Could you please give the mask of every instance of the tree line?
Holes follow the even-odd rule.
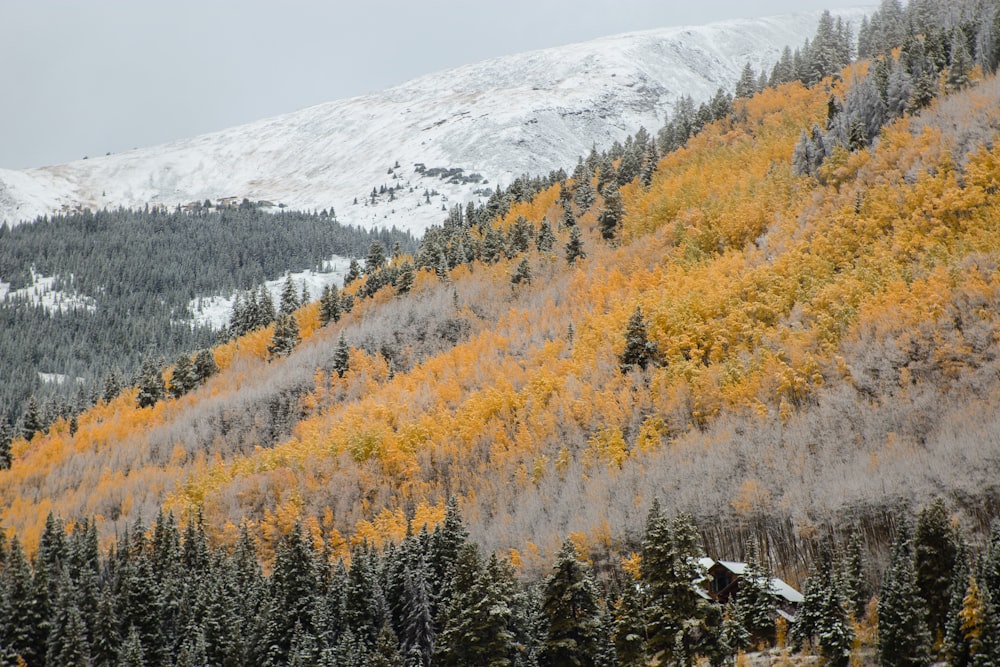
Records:
[[[879,588],[869,584],[873,568],[856,535],[844,549],[824,542],[806,585],[805,598],[792,621],[776,613],[776,594],[766,560],[751,543],[738,594],[723,606],[706,597],[700,533],[689,515],[666,516],[654,499],[638,550],[609,571],[593,569],[571,540],[565,540],[545,578],[525,581],[511,559],[484,552],[470,537],[453,499],[437,526],[412,527],[404,539],[379,550],[367,542],[354,545],[346,562],[317,547],[310,533],[299,525],[278,541],[272,563],[261,563],[256,542],[244,524],[234,545],[224,548],[211,545],[198,512],[181,528],[172,514],[160,513],[152,527],[137,521],[102,552],[92,521],[67,525],[50,514],[37,553],[30,559],[15,535],[0,551],[0,660],[4,664],[79,666],[310,665],[337,666],[531,666],[636,667],[649,665],[734,664],[738,653],[773,647],[819,653],[832,665],[845,667],[856,652],[872,650],[882,667],[923,666],[942,660],[957,667],[994,665],[1000,655],[1000,525],[975,555],[949,520],[944,504],[938,501],[920,511],[914,531],[903,521]],[[867,625],[878,628],[875,643],[854,641]]]

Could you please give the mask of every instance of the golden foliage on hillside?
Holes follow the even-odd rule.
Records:
[[[180,513],[201,506],[216,538],[226,540],[243,519],[257,526],[265,544],[302,520],[337,553],[353,540],[386,541],[440,519],[445,497],[459,495],[471,525],[490,528],[490,544],[518,549],[518,561],[557,545],[569,528],[600,548],[634,527],[656,484],[679,505],[698,503],[741,516],[780,508],[801,523],[836,506],[810,444],[790,436],[841,391],[861,410],[925,381],[941,388],[990,362],[1000,329],[1000,284],[995,271],[1000,262],[1000,143],[970,152],[940,126],[965,113],[995,137],[995,79],[931,108],[920,122],[908,118],[887,127],[875,149],[831,157],[823,182],[792,175],[791,156],[800,131],[823,121],[830,90],[789,84],[738,103],[733,118],[711,125],[661,162],[649,189],[633,181],[621,190],[626,212],[620,246],[606,245],[595,228],[595,208],[579,216],[588,258],[568,266],[561,253],[569,231],[559,228],[553,253],[528,252],[533,282],[513,288],[509,279],[517,259],[458,267],[445,283],[424,270],[406,298],[383,290],[337,323],[320,328],[315,303],[298,311],[303,343],[289,359],[267,362],[268,329],[216,349],[222,373],[188,396],[138,411],[129,392],[82,415],[74,437],[62,423],[29,443],[17,442],[15,466],[0,475],[3,525],[33,544],[50,509],[66,517],[94,515],[106,531],[140,510],[150,515],[161,502]],[[269,409],[254,393],[292,382],[306,383],[288,434],[269,443],[247,419],[236,442],[218,416],[235,403]],[[625,324],[639,304],[659,361],[645,371],[619,372]],[[861,444],[843,459],[879,468],[911,451],[917,436],[894,434],[892,442],[837,424]],[[405,333],[422,307],[464,328],[465,336],[422,355]],[[344,377],[322,365],[342,332],[348,341],[389,338],[373,322],[398,333],[391,346],[413,365],[397,370],[374,345],[353,345]],[[535,225],[561,219],[557,187],[513,208],[497,226],[506,229],[521,215]],[[896,351],[891,392],[874,377],[866,340]],[[749,428],[782,434],[737,466],[732,461]],[[977,396],[988,403],[998,398],[991,384]]]

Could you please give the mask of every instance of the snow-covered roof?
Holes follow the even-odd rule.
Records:
[[[773,593],[793,603],[802,603],[805,597],[798,591],[781,579],[776,577],[770,579],[770,588]]]
[[[747,563],[734,561],[725,561],[719,560],[718,563],[722,565],[735,574],[742,576],[745,572],[747,567]]]
[[[769,583],[769,588],[773,594],[795,604],[801,603],[804,599],[802,594],[782,579],[775,577],[771,577]],[[716,562],[737,576],[744,576],[747,570],[747,562],[716,560],[709,558],[699,558],[699,565],[706,571],[710,569]]]

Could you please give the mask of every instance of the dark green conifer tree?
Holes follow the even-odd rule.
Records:
[[[878,639],[878,662],[883,667],[925,667],[931,663],[931,636],[926,624],[927,614],[926,606],[917,588],[911,535],[909,526],[904,523],[900,526],[893,549],[889,569],[884,575],[878,603],[879,634]]]
[[[106,586],[101,592],[98,605],[95,624],[91,629],[91,654],[93,667],[114,667],[118,664],[119,650],[122,641],[118,629],[118,622],[115,614],[112,596],[110,591]]]
[[[12,463],[12,453],[11,448],[14,434],[14,430],[7,417],[0,417],[0,470],[5,470],[10,468]]]
[[[626,581],[621,597],[618,603],[618,617],[615,627],[615,642],[617,655],[621,667],[645,667],[647,663],[646,638],[647,620],[645,616],[645,609],[638,584],[629,577]]]
[[[146,667],[146,660],[145,653],[140,634],[135,625],[130,626],[125,640],[121,647],[119,659],[118,663],[119,667]]]
[[[583,248],[582,236],[578,226],[574,225],[570,227],[569,240],[565,247],[566,257],[568,264],[573,265],[577,260],[586,258],[586,254]]]
[[[637,305],[626,326],[625,335],[625,348],[619,356],[619,369],[622,374],[626,374],[636,367],[642,370],[646,369],[650,363],[654,363],[659,355],[656,343],[648,339],[647,325],[641,310],[641,306]]]
[[[290,274],[286,274],[286,278],[282,288],[279,307],[278,314],[290,314],[300,307],[301,303],[299,299],[299,295]]]
[[[621,224],[624,213],[624,208],[619,190],[612,186],[608,186],[603,192],[604,205],[598,216],[598,224],[602,237],[605,241],[612,242],[618,239]]]
[[[539,252],[546,253],[551,252],[555,244],[556,238],[551,225],[547,218],[543,217],[535,242],[537,248]]]
[[[211,350],[203,349],[196,354],[194,361],[194,375],[198,384],[202,383],[219,372],[219,368],[216,362],[215,357]]]
[[[323,289],[320,299],[320,322],[323,327],[331,322],[335,322],[339,321],[341,314],[340,293],[336,285],[326,285]]]
[[[343,331],[341,331],[335,349],[333,359],[333,369],[338,373],[338,377],[343,377],[346,372],[350,369],[350,357],[349,348],[344,335]]]
[[[301,339],[297,317],[293,314],[283,312],[278,315],[271,340],[267,347],[270,359],[283,356],[288,356]]]
[[[361,274],[361,268],[356,259],[351,259],[348,270],[344,278],[344,287],[346,287],[358,279]]]
[[[914,564],[916,575],[915,583],[918,592],[924,603],[923,607],[926,611],[926,623],[935,644],[939,644],[944,635],[945,623],[949,608],[950,592],[957,554],[956,538],[953,530],[949,523],[946,509],[942,499],[936,499],[928,506],[922,509],[919,515],[914,540]]]
[[[747,629],[757,642],[773,643],[775,636],[777,615],[773,591],[771,587],[771,575],[769,570],[764,564],[756,543],[750,542],[747,546],[746,567],[739,583],[738,601],[742,608]]]
[[[365,265],[364,270],[365,274],[370,275],[382,269],[386,264],[385,250],[381,242],[377,240],[373,240],[370,245],[368,251],[365,261]]]
[[[527,258],[523,258],[518,264],[512,274],[510,280],[512,287],[515,287],[522,283],[531,284],[531,270]]]
[[[21,418],[21,434],[24,439],[30,441],[38,431],[43,430],[44,426],[37,399],[32,395],[29,399]]]
[[[409,293],[413,286],[415,281],[415,275],[414,268],[411,262],[407,261],[402,264],[395,286],[397,293],[401,295]]]
[[[169,395],[173,398],[178,398],[182,396],[192,389],[197,386],[197,380],[194,373],[194,366],[192,358],[186,354],[182,354],[177,357],[171,378],[167,390]]]
[[[151,359],[146,359],[143,363],[138,376],[137,387],[138,385],[137,406],[140,408],[151,407],[164,398],[166,390],[165,384],[158,365]]]
[[[542,663],[550,667],[592,667],[598,651],[600,612],[596,588],[585,566],[579,560],[576,548],[570,540],[566,540],[559,552],[552,573],[546,581],[543,591],[542,611],[546,619],[547,631],[542,646]]]

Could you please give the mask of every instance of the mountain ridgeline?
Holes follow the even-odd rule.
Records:
[[[826,14],[805,48],[785,54],[766,76],[746,66],[734,94],[681,105],[655,136],[642,129],[605,151],[592,150],[568,173],[517,179],[479,206],[452,206],[412,250],[370,242],[341,287],[303,301],[291,283],[271,319],[254,320],[261,299],[245,295],[226,340],[200,359],[146,368],[139,383],[31,435],[10,439],[10,468],[0,472],[2,523],[16,538],[6,550],[5,601],[32,581],[59,604],[47,646],[63,647],[87,597],[63,592],[105,588],[114,622],[92,618],[117,632],[116,656],[142,654],[163,665],[184,649],[195,663],[223,660],[225,637],[240,638],[235,664],[440,664],[611,665],[726,663],[740,650],[769,646],[808,648],[837,665],[875,659],[880,665],[987,664],[997,656],[1000,433],[1000,113],[1000,4],[993,0],[885,2],[857,30],[857,61],[850,30]],[[746,594],[724,612],[692,592],[694,556],[747,560]],[[795,623],[775,622],[766,591],[753,590],[771,571],[806,586]],[[49,554],[68,541],[100,566],[99,586]],[[187,555],[214,595],[202,602],[169,574]],[[40,657],[39,631],[12,625],[10,642]],[[248,603],[239,612],[204,607],[234,597]],[[179,539],[174,517],[183,517],[188,534]],[[57,516],[80,527],[67,533]]]

